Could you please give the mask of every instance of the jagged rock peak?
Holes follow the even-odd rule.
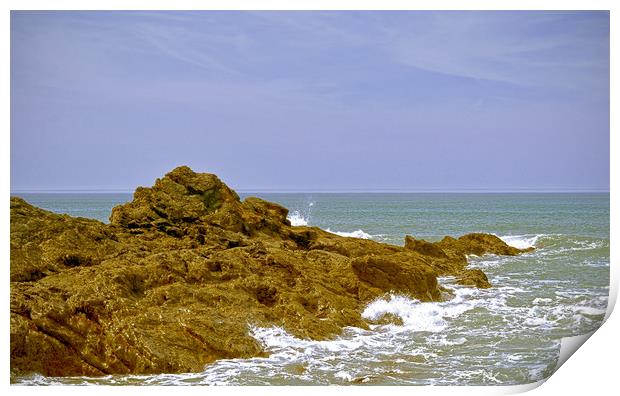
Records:
[[[160,221],[175,223],[182,222],[193,222],[211,214],[223,207],[234,207],[240,205],[240,200],[238,195],[219,179],[216,175],[207,173],[196,173],[186,166],[180,166],[158,179],[152,187],[138,187],[135,192],[133,201],[126,204],[115,207],[112,212],[110,219],[111,224],[129,228],[138,228],[147,226]]]
[[[172,235],[181,236],[187,234],[187,229],[199,225],[207,225],[233,232],[240,232],[249,236],[259,232],[275,234],[282,234],[281,227],[291,225],[287,219],[288,210],[280,205],[265,201],[259,198],[250,197],[241,202],[239,196],[215,175],[207,173],[196,173],[186,166],[179,166],[156,181],[152,187],[138,187],[131,202],[113,208],[110,218],[111,225],[121,227],[135,233],[141,233],[145,230],[159,230]]]

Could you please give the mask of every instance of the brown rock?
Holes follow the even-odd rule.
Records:
[[[436,244],[428,242],[424,240],[417,240],[407,235],[405,238],[405,249],[414,251],[424,255],[440,258],[448,258],[442,249]]]
[[[389,291],[410,294],[416,298],[425,301],[440,300],[441,295],[439,290],[435,271],[428,265],[415,259],[416,258],[405,253],[398,253],[387,256],[379,256],[371,255],[357,258],[352,261],[352,267],[354,272],[360,280],[382,291]]]
[[[457,284],[469,286],[473,286],[479,288],[490,288],[491,286],[486,275],[482,270],[478,269],[467,269],[457,276]]]
[[[369,301],[390,292],[406,293],[425,301],[440,300],[446,291],[437,284],[437,275],[452,274],[478,287],[486,287],[482,272],[466,271],[466,254],[518,254],[496,237],[479,234],[433,243],[408,239],[405,248],[364,240],[337,236],[314,227],[291,227],[284,207],[254,197],[243,201],[214,175],[195,173],[187,167],[179,167],[156,181],[153,187],[136,189],[133,201],[113,208],[109,224],[49,212],[32,206],[19,198],[11,198],[11,374],[15,376],[35,372],[52,376],[190,372],[202,370],[205,364],[224,358],[242,358],[265,355],[260,345],[249,334],[249,326],[281,326],[299,338],[326,339],[338,335],[344,326],[368,327],[359,313]]]
[[[455,240],[454,238],[447,237],[436,244],[441,247],[445,252],[446,249],[455,250],[462,254],[468,255],[471,254],[480,256],[486,254],[511,255],[511,256],[532,250],[530,249],[522,250],[508,245],[498,237],[490,234],[476,233],[472,233],[463,236]]]

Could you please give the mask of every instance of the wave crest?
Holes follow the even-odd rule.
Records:
[[[526,249],[531,247],[535,247],[535,245],[538,240],[543,234],[538,234],[536,235],[515,235],[499,236],[504,242],[510,246],[520,249]]]
[[[367,233],[360,229],[350,232],[333,231],[328,228],[325,230],[330,233],[345,237],[350,237],[364,239],[372,239],[373,237],[372,235]]]
[[[368,305],[362,313],[362,317],[369,320],[377,320],[388,313],[399,317],[403,322],[402,331],[418,331],[439,332],[445,329],[448,325],[447,319],[452,319],[475,307],[474,303],[470,300],[466,300],[466,296],[476,292],[469,289],[461,288],[455,290],[456,295],[452,300],[444,302],[429,302],[421,303],[420,301],[403,296],[390,294],[387,298],[380,298],[375,300]]]

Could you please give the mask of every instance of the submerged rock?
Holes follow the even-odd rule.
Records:
[[[19,198],[11,197],[11,375],[18,376],[33,372],[53,376],[193,372],[218,359],[261,356],[265,354],[258,342],[247,333],[250,326],[280,326],[300,338],[325,339],[338,335],[345,326],[369,327],[360,314],[365,304],[389,292],[405,294],[423,301],[439,301],[449,293],[437,281],[437,276],[454,275],[462,285],[490,287],[483,271],[467,269],[466,254],[517,254],[521,252],[489,234],[470,234],[457,239],[447,237],[436,244],[407,237],[403,247],[335,235],[314,227],[291,227],[285,207],[256,198],[241,199],[214,175],[195,173],[187,167],[179,167],[156,181],[152,188],[137,187],[132,202],[113,208],[109,224],[57,214],[36,208]]]

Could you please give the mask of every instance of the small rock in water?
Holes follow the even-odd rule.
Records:
[[[385,313],[380,317],[374,320],[369,320],[369,323],[376,325],[390,325],[388,324],[399,326],[403,326],[404,322],[403,322],[402,318],[392,313]]]

